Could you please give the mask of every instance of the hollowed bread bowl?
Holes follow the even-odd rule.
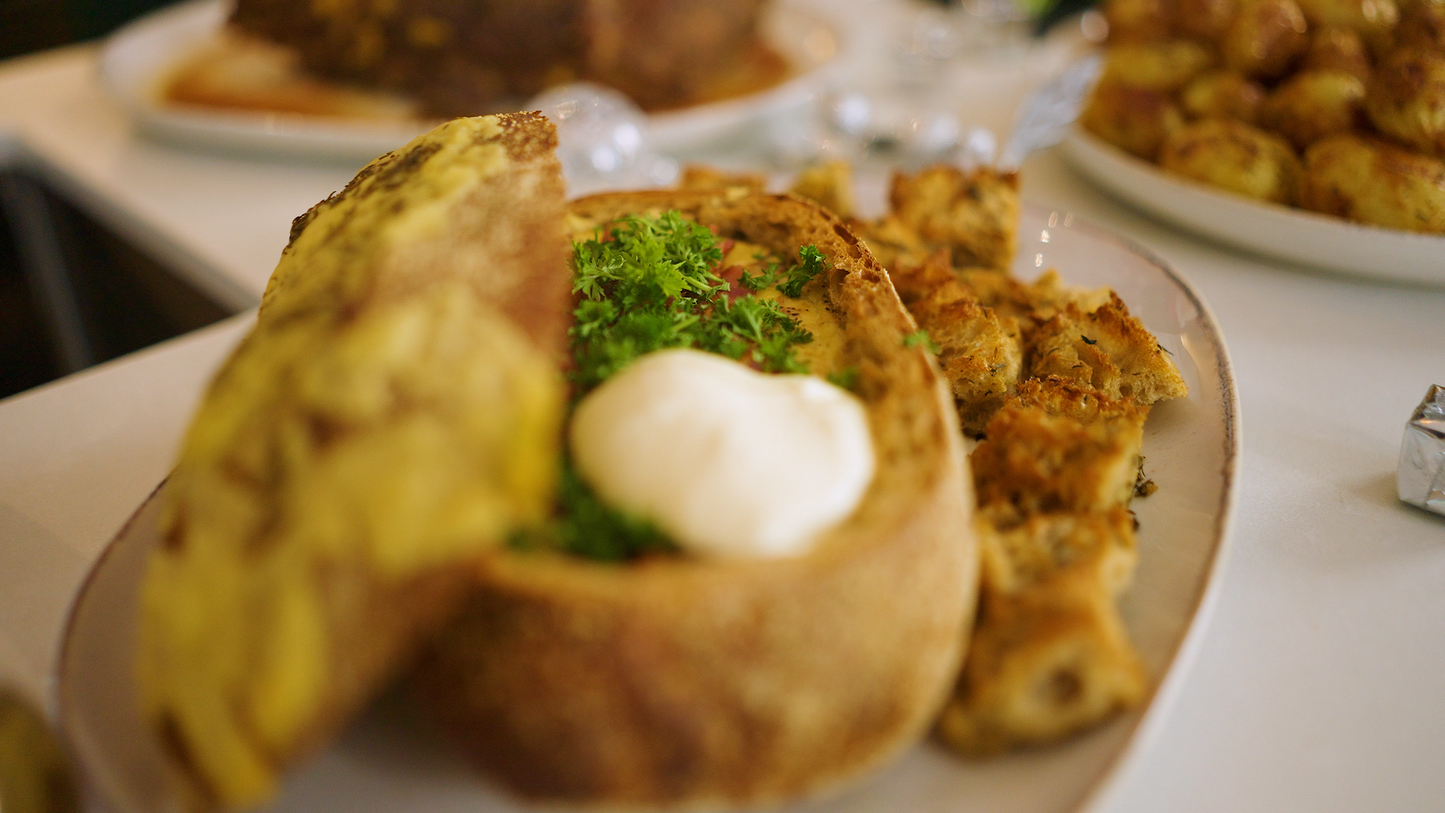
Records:
[[[888,760],[925,733],[955,679],[976,598],[976,558],[971,525],[972,498],[952,400],[930,355],[907,337],[915,328],[884,271],[857,237],[825,209],[798,197],[734,192],[658,191],[598,195],[573,202],[569,222],[575,238],[627,214],[653,214],[676,209],[728,239],[744,240],[795,262],[800,246],[816,245],[830,268],[809,286],[839,325],[840,359],[858,370],[854,390],[867,407],[877,458],[876,475],[855,513],[825,535],[813,553],[793,559],[736,561],[661,555],[622,565],[595,562],[559,553],[503,551],[485,561],[477,588],[460,616],[432,647],[418,675],[417,689],[485,770],[522,797],[609,806],[764,804],[830,787]]]

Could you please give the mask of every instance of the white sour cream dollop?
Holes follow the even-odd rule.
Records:
[[[866,412],[856,397],[818,377],[797,375],[764,375],[720,356],[691,350],[670,350],[649,354],[587,395],[576,408],[570,431],[570,448],[578,471],[603,500],[617,508],[649,519],[686,551],[717,557],[787,557],[809,552],[822,532],[849,516],[873,479],[875,460]]]

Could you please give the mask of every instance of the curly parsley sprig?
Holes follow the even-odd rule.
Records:
[[[813,339],[774,302],[746,295],[730,300],[727,283],[712,270],[723,260],[718,239],[710,230],[671,211],[656,217],[629,216],[618,221],[603,235],[574,244],[574,291],[581,297],[574,311],[575,323],[571,331],[574,366],[571,377],[579,396],[618,372],[646,353],[668,348],[689,347],[755,363],[766,372],[808,372],[792,349]],[[803,285],[823,269],[824,257],[814,246],[806,246],[800,253],[800,264],[789,271],[778,289],[789,296],[800,296]],[[777,273],[773,268],[758,277],[748,277],[744,287],[757,291],[771,284]]]

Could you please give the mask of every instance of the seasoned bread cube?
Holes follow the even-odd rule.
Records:
[[[967,268],[956,271],[956,277],[971,290],[981,303],[995,310],[1003,317],[1013,317],[1019,320],[1025,336],[1039,323],[1046,321],[1065,305],[1073,301],[1084,312],[1092,311],[1107,302],[1110,293],[1108,288],[1090,289],[1074,288],[1064,285],[1057,272],[1051,268],[1031,282],[1025,283],[1004,271],[974,268]]]
[[[1134,492],[1142,443],[1142,425],[1092,423],[1086,425],[1066,416],[1052,415],[1040,407],[1011,403],[998,412],[987,425],[986,436],[970,456],[979,505],[1007,504],[1024,514],[1062,511],[1103,512],[1128,504]]]
[[[708,165],[689,164],[684,166],[677,187],[681,189],[699,191],[719,191],[737,188],[751,192],[764,190],[767,180],[766,176],[760,173],[739,172],[735,173],[724,171]]]
[[[915,175],[896,173],[893,178],[890,200],[894,217],[920,236],[925,244],[933,248],[948,247],[954,267],[976,266],[999,269],[1010,268],[1016,251],[1020,204],[1017,174],[1000,172],[990,167],[981,167],[967,173],[953,166],[937,165],[925,169]]]
[[[1010,505],[986,507],[978,516],[983,589],[993,594],[1015,594],[1049,581],[1055,590],[1071,590],[1117,596],[1128,587],[1137,561],[1137,545],[1133,517],[1122,505],[1100,513],[1059,513],[1018,516]]]
[[[1070,304],[1034,331],[1027,349],[1026,372],[1033,377],[1056,376],[1091,386],[1110,399],[1131,401],[1139,405],[1150,405],[1164,399],[1184,397],[1189,390],[1178,370],[1152,334],[1132,315],[1116,294],[1111,294],[1109,302],[1089,313]]]
[[[920,327],[926,331],[937,348],[937,356],[957,403],[962,430],[971,437],[981,434],[991,416],[1000,408],[1017,383],[1022,364],[1022,344],[1017,320],[1007,317],[1000,318],[993,310],[980,304],[948,266],[945,254],[941,250],[919,266],[901,264],[892,277],[900,296]]]
[[[1050,414],[1068,417],[1081,423],[1090,424],[1100,422],[1119,425],[1130,425],[1142,429],[1150,407],[1141,407],[1132,402],[1111,399],[1092,387],[1055,376],[1032,378],[1021,382],[1017,390],[1018,402],[1023,405],[1040,407]]]
[[[851,164],[841,160],[832,160],[808,167],[799,174],[790,191],[795,194],[815,201],[841,218],[851,218],[854,214],[855,207],[852,189],[852,179]]]
[[[1014,746],[1053,742],[1101,722],[1121,710],[1139,704],[1147,691],[1147,681],[1140,663],[1129,642],[1111,596],[1102,592],[1053,591],[1044,584],[1015,594],[995,595],[986,600],[955,692],[939,718],[937,733],[945,744],[962,753],[979,756],[996,753]]]

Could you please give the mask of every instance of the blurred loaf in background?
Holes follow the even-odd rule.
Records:
[[[175,102],[257,108],[256,89],[281,97],[272,108],[326,115],[452,117],[508,109],[549,87],[582,79],[617,88],[647,110],[677,108],[751,92],[777,83],[787,74],[787,62],[766,45],[758,28],[768,0],[404,0],[388,3],[295,3],[282,0],[240,0],[219,43],[179,70],[166,94]],[[378,93],[383,101],[346,98],[346,93]]]

